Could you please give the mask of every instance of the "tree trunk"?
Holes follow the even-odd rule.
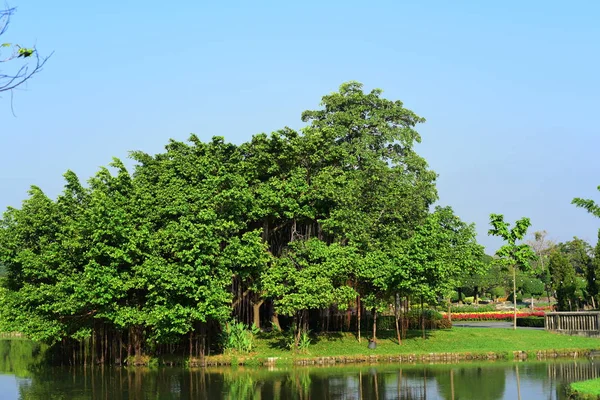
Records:
[[[133,349],[132,342],[133,338],[132,331],[132,327],[129,327],[128,332],[127,351],[128,362],[130,361],[133,356],[133,352],[132,347]]]
[[[357,333],[358,341],[360,344],[361,340],[361,311],[360,296],[357,296]]]
[[[190,363],[193,357],[193,331],[190,331],[189,336],[189,357]]]
[[[513,265],[513,304],[514,308],[513,319],[513,330],[516,330],[517,313],[517,309],[516,288],[516,265]]]
[[[308,332],[309,328],[309,312],[308,310],[304,310],[303,313],[303,327],[302,332]]]
[[[297,311],[294,317],[294,352],[296,352],[298,348],[300,332],[300,328],[301,318],[300,311]]]
[[[273,311],[273,315],[271,317],[271,325],[276,329],[279,331],[281,330],[281,326],[279,323],[279,315],[277,315],[277,312]]]
[[[395,324],[396,332],[398,343],[400,346],[402,343],[401,336],[398,322],[399,316],[398,308],[399,306],[399,296],[397,293],[395,297],[394,308]]]
[[[143,327],[139,325],[135,325],[130,328],[130,336],[133,347],[134,355],[134,360],[132,364],[137,365],[141,363],[143,338]]]
[[[478,304],[479,299],[478,296],[478,286],[474,286],[474,304]]]
[[[118,364],[121,365],[123,364],[122,352],[123,348],[123,344],[122,331],[119,331],[119,360]]]
[[[422,338],[425,339],[425,324],[424,309],[423,296],[421,296],[421,320],[422,334]]]
[[[451,309],[451,304],[452,306],[451,300],[452,299],[448,298],[448,318],[449,322],[452,322]]]
[[[260,328],[260,308],[264,301],[265,300],[260,300],[258,303],[252,302],[253,314],[253,324],[258,328]]]
[[[376,341],[376,337],[377,317],[377,312],[375,306],[373,309],[373,319],[372,336],[372,340],[375,341]]]
[[[200,322],[200,333],[201,337],[200,342],[200,366],[205,368],[206,364],[205,360],[206,346],[206,339],[207,333],[206,335],[207,329],[206,322]]]
[[[101,334],[99,342],[100,348],[99,363],[103,365],[105,361],[105,327],[103,321],[100,326],[100,334]]]

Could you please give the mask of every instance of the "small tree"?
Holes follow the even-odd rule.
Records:
[[[513,284],[513,302],[514,306],[513,329],[516,329],[517,304],[516,295],[516,272],[518,268],[524,271],[528,271],[531,267],[529,262],[535,258],[535,254],[529,245],[522,243],[517,245],[517,241],[523,240],[528,228],[531,224],[529,218],[522,218],[516,222],[513,228],[509,229],[510,224],[504,221],[504,216],[500,214],[490,214],[490,223],[492,227],[488,232],[488,235],[501,237],[506,243],[496,253],[500,264],[512,272]]]

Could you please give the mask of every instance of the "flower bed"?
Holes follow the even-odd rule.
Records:
[[[495,311],[491,312],[467,313],[451,313],[452,320],[466,320],[477,321],[500,320],[512,320],[515,312],[509,311]],[[544,316],[545,313],[542,311],[527,312],[517,311],[517,318],[536,316]],[[443,314],[443,318],[447,319],[448,317],[447,313]]]

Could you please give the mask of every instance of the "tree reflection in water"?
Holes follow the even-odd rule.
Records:
[[[564,399],[564,385],[572,381],[589,379],[600,376],[600,366],[589,360],[557,362],[455,364],[451,365],[394,365],[390,364],[332,367],[266,369],[260,368],[237,368],[187,369],[170,367],[158,368],[70,368],[45,366],[44,349],[25,340],[0,341],[0,373],[12,375],[17,379],[0,381],[0,393],[16,392],[16,388],[1,387],[8,384],[17,385],[21,400],[82,400],[86,399],[137,400],[214,399],[242,400],[246,399],[269,400],[313,400],[354,399],[358,400],[417,399],[442,399],[446,400],[483,399],[489,400],[522,398],[527,399]]]

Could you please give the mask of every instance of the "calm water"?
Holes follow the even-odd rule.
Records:
[[[504,399],[543,400],[564,399],[564,388],[566,383],[600,376],[600,364],[586,359],[554,363],[492,363],[437,365],[398,365],[388,364],[339,367],[266,369],[262,368],[233,368],[186,370],[182,368],[135,369],[119,368],[71,368],[43,367],[43,355],[32,342],[16,340],[0,340],[0,400],[71,400],[96,399],[117,400],[122,399],[157,400],[186,399],[235,400],[252,399],[269,400],[274,399],[323,400],[336,399],[451,399],[457,400],[476,399],[489,400]]]

